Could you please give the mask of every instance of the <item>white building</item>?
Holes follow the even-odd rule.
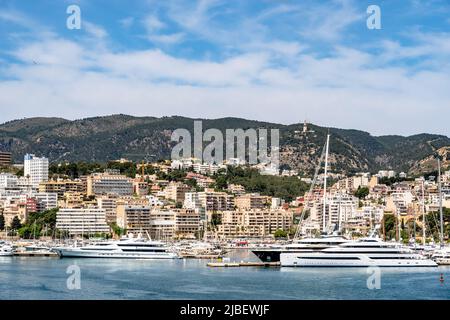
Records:
[[[57,193],[35,193],[31,195],[37,200],[40,206],[41,211],[44,211],[52,209],[57,208],[58,204],[58,197]]]
[[[377,175],[380,178],[386,177],[389,178],[395,177],[396,174],[395,171],[391,170],[380,170]]]
[[[106,222],[106,215],[104,209],[98,209],[88,208],[86,209],[62,209],[57,212],[56,226],[59,230],[63,230],[68,231],[70,235],[79,235],[101,233],[106,233],[110,232],[110,229]]]
[[[49,181],[48,180],[49,163],[48,158],[43,157],[39,158],[32,154],[26,154],[24,158],[24,177],[28,179],[31,185],[37,188],[41,182]]]
[[[326,202],[325,215],[325,225],[329,227],[334,225],[335,226],[342,227],[343,224],[350,219],[356,216],[356,212],[358,208],[359,201],[355,196],[343,193],[336,193],[327,196]],[[329,231],[327,230],[323,230],[323,200],[321,199],[315,201],[311,209],[311,220],[317,223],[320,227],[321,231]]]
[[[0,173],[0,189],[10,189],[17,188],[18,182],[18,178],[17,176],[10,173]]]
[[[273,197],[271,200],[271,207],[272,209],[276,209],[280,207],[282,204],[282,200],[281,198]]]
[[[162,202],[158,197],[151,195],[146,196],[146,200],[147,199],[150,206],[152,207],[163,206],[164,204],[163,200]]]

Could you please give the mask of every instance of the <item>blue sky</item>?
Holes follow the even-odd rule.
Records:
[[[0,0],[0,122],[32,116],[56,116],[71,119],[118,113],[153,116],[176,115],[212,118],[231,116],[284,123],[300,122],[304,119],[322,125],[366,130],[374,134],[411,134],[426,132],[450,135],[450,3],[446,0],[396,0],[384,1],[340,0],[320,1],[316,0],[294,1],[273,0],[233,1],[214,0],[166,1],[73,0],[69,1],[33,0],[11,1]],[[66,28],[66,7],[75,3],[81,8],[81,30],[71,30]],[[367,7],[373,4],[381,8],[381,30],[369,30],[366,25]]]

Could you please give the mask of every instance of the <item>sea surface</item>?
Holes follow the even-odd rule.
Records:
[[[374,288],[373,273],[365,268],[290,268],[268,267],[211,268],[206,266],[207,260],[132,260],[100,259],[0,257],[0,299],[133,299],[137,300],[158,299],[186,299],[191,300],[204,299],[261,300],[315,299],[450,299],[450,267],[426,268],[381,268],[380,273],[379,289]],[[258,261],[253,254],[245,250],[239,250],[232,253],[230,261]],[[445,281],[440,282],[441,273]]]

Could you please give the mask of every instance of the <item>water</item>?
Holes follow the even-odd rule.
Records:
[[[0,299],[183,299],[231,299],[235,300],[262,299],[284,300],[289,299],[450,299],[450,267],[428,268],[381,268],[381,290],[371,290],[367,288],[367,279],[370,275],[365,268],[271,268],[251,267],[229,268],[210,268],[206,266],[207,260],[159,260],[71,259],[0,257]],[[66,269],[73,264],[79,266],[81,273],[81,290],[68,290]],[[244,250],[234,254],[232,260],[256,260],[253,255]],[[439,281],[441,272],[444,276],[444,284]]]

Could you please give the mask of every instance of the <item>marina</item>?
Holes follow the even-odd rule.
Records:
[[[0,257],[0,299],[131,299],[135,300],[148,299],[242,299],[247,300],[260,299],[264,300],[281,299],[450,299],[450,267],[444,266],[429,268],[381,268],[381,288],[373,291],[367,287],[368,274],[366,268],[305,268],[261,267],[256,256],[246,250],[236,250],[226,255],[231,261],[241,261],[254,262],[256,266],[236,267],[207,267],[208,261],[197,259],[168,259],[164,260],[132,259],[65,258],[61,259],[21,257]],[[68,268],[75,265],[79,267],[81,289],[71,290],[67,288]]]

